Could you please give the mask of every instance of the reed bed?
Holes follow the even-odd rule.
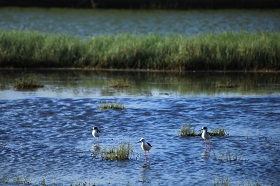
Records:
[[[36,32],[12,31],[8,31],[0,30],[0,67],[5,68],[83,68],[106,69],[163,70],[185,71],[190,70],[246,70],[251,71],[268,70],[275,71],[280,70],[280,32],[261,32],[257,33],[237,32],[230,32],[215,34],[209,34],[192,36],[172,35],[160,35],[156,34],[142,35],[126,34],[97,36],[86,39],[77,38],[72,36],[48,34]]]

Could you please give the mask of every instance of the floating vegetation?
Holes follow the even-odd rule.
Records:
[[[109,109],[114,110],[121,110],[125,109],[124,105],[121,103],[114,102],[116,103],[110,102],[104,102],[106,103],[101,103],[99,107],[101,110],[111,110]]]
[[[188,125],[182,125],[182,127],[179,133],[179,136],[185,137],[183,136],[199,136],[201,135],[201,131],[197,133],[196,134],[195,127],[192,127],[191,124],[186,124]],[[211,129],[209,132],[210,136],[224,136],[229,135],[228,132],[226,132],[224,128],[218,128],[216,129]]]
[[[36,81],[33,79],[29,77],[26,78],[24,77],[22,78],[17,79],[13,86],[16,90],[33,90],[39,88],[44,87],[44,85],[40,84]]]
[[[114,81],[110,83],[109,87],[118,88],[124,88],[129,87],[129,85],[127,81]]]
[[[133,147],[128,143],[122,143],[124,144],[119,144],[119,146],[117,147],[111,147],[113,148],[103,150],[101,154],[101,158],[103,159],[115,161],[114,160],[120,161],[129,160],[131,155],[133,152]]]
[[[181,136],[197,136],[196,132],[195,131],[195,127],[191,127],[191,125],[189,124],[185,125],[183,125],[179,134]]]

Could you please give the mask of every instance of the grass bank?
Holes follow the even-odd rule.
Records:
[[[193,36],[171,35],[164,36],[155,34],[145,35],[122,34],[116,35],[107,35],[94,37],[84,40],[70,36],[49,34],[35,32],[13,31],[0,31],[0,67],[5,68],[88,68],[103,69],[168,70],[184,71],[189,70],[250,70],[254,71],[265,70],[269,70],[276,71],[280,70],[280,32],[252,33],[247,33],[243,32],[237,33],[231,32],[215,34],[209,34]]]

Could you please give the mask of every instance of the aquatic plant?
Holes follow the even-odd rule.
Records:
[[[131,143],[122,143],[124,144],[119,144],[119,146],[118,147],[114,147],[107,149],[103,150],[101,154],[102,159],[111,160],[115,160],[120,161],[129,160],[130,157],[133,152],[133,147],[129,144]]]
[[[26,78],[24,77],[17,79],[13,86],[16,90],[31,90],[39,88],[44,87],[44,85],[40,84],[33,79],[29,77]]]
[[[195,127],[192,127],[191,124],[186,124],[188,125],[182,125],[181,129],[179,133],[179,136],[183,136],[181,137],[188,136],[201,136],[201,130],[198,134],[195,130]],[[224,128],[218,128],[216,129],[211,129],[209,132],[210,136],[224,136],[229,135],[228,132],[226,132]]]
[[[114,81],[110,83],[109,86],[109,87],[118,88],[122,88],[129,87],[129,85],[127,81]]]
[[[195,127],[191,127],[191,124],[186,124],[188,125],[182,125],[181,131],[180,131],[179,135],[183,137],[186,136],[197,136],[196,132],[195,131]]]
[[[222,128],[218,128],[216,129],[211,129],[209,132],[210,135],[213,136],[225,136],[230,134],[224,130],[226,129]]]
[[[227,83],[217,84],[216,87],[219,88],[238,88],[239,86],[240,85],[230,82],[225,82]]]
[[[222,176],[222,177],[214,176],[213,180],[214,184],[214,186],[229,186],[230,185],[229,182],[228,176],[224,176],[226,177]]]
[[[261,184],[260,183],[256,181],[252,181],[249,179],[240,181],[240,183],[236,184],[237,183],[233,184],[232,184],[229,180],[228,176],[218,176],[218,175],[213,177],[213,182],[214,186],[228,186],[232,185],[247,186],[261,186]],[[271,185],[273,185],[272,183]]]
[[[2,183],[8,183],[9,181],[9,176],[7,175],[3,175],[1,179]]]
[[[242,158],[240,153],[232,153],[228,151],[224,152],[222,152],[218,155],[217,156],[215,152],[214,151],[213,155],[214,159],[213,157],[214,160],[225,161],[245,161],[248,159]]]
[[[122,103],[112,102],[104,102],[106,103],[101,103],[99,106],[100,109],[103,110],[110,110],[108,109],[117,110],[121,110],[125,109],[124,105]]]
[[[33,68],[37,67],[48,68],[66,67],[71,68],[123,69],[166,70],[186,71],[189,70],[242,70],[246,71],[269,70],[280,70],[280,42],[280,32],[257,32],[253,33],[241,32],[230,32],[214,34],[207,34],[196,36],[170,35],[149,34],[147,35],[122,34],[112,35],[103,35],[84,40],[75,37],[27,31],[8,31],[0,30],[0,67],[15,68]]]

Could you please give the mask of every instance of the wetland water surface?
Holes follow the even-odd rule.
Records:
[[[238,32],[243,31],[253,32],[264,31],[279,31],[280,14],[280,10],[198,10],[176,11],[171,10],[167,11],[163,10],[103,10],[65,9],[50,9],[28,8],[1,8],[0,15],[0,28],[7,30],[30,30],[50,33],[74,35],[85,38],[98,35],[126,33],[145,34],[151,33],[166,34],[177,34],[190,35],[221,32],[232,31]]]
[[[0,92],[0,108],[1,112],[0,121],[0,170],[2,178],[10,178],[8,183],[13,183],[13,179],[20,176],[29,178],[33,184],[39,184],[44,178],[47,184],[55,184],[88,183],[100,185],[168,185],[172,184],[183,185],[213,185],[215,179],[224,179],[228,177],[230,183],[234,185],[257,182],[263,185],[278,184],[280,180],[279,173],[280,163],[279,159],[280,147],[279,125],[280,117],[279,74],[214,74],[199,73],[178,75],[162,73],[102,72],[97,75],[93,72],[33,72],[28,74],[44,83],[45,87],[36,91],[15,91],[10,87],[11,81],[10,72],[1,72],[1,83],[6,82],[6,88]],[[101,150],[115,146],[123,142],[128,142],[133,145],[134,153],[128,161],[110,161],[102,160],[95,149],[91,130],[93,126],[98,126],[102,133],[100,145]],[[212,149],[209,155],[204,155],[205,149],[202,137],[180,137],[178,134],[183,124],[190,123],[198,130],[204,125],[211,129],[222,127],[228,132],[230,136],[218,137],[212,137],[211,142]],[[152,144],[150,164],[145,159],[139,143],[135,143],[142,137]],[[125,106],[125,110],[99,110],[100,102],[120,102]],[[132,87],[120,90],[109,88],[107,83],[117,79],[127,80]],[[235,83],[240,86],[233,89],[223,89],[217,88],[216,83],[223,81]],[[13,77],[22,75],[21,73],[13,72]]]

